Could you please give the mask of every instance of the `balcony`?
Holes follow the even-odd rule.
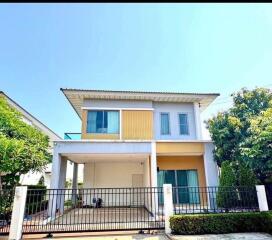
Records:
[[[81,133],[64,133],[64,139],[67,140],[81,140]]]

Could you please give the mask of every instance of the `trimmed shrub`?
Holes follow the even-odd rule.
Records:
[[[254,212],[248,213],[226,213],[210,214],[188,215],[175,215],[170,218],[170,226],[173,234],[223,234],[227,233],[248,232],[263,232],[272,233],[272,212]]]
[[[255,186],[257,183],[257,179],[254,173],[250,167],[242,161],[241,161],[238,166],[237,173],[236,172],[237,181],[237,185],[240,186],[246,186],[255,187]]]
[[[235,186],[236,186],[236,177],[230,162],[225,160],[222,164],[220,180],[219,181],[219,186],[217,196],[217,204],[219,207],[228,209],[229,208],[236,207],[238,197]]]

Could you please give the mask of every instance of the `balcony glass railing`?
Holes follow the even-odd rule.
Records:
[[[80,140],[81,138],[81,133],[64,133],[64,139],[69,140]]]

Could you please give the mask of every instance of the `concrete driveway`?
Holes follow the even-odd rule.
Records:
[[[46,239],[50,240],[54,239],[61,240],[110,240],[169,240],[169,236],[168,238],[163,232],[160,232],[154,231],[153,234],[138,234],[137,231],[132,231],[128,232],[108,232],[86,233],[88,232],[73,234],[74,233],[66,234],[54,234],[54,238],[46,238],[45,235],[24,235],[23,238],[24,240],[28,239],[29,240]]]
[[[168,239],[177,240],[272,240],[272,236],[268,234],[262,233],[237,233],[233,234],[205,235],[197,235],[183,236],[171,235],[167,236],[163,233],[151,234],[138,234],[135,232],[125,234],[124,232],[116,232],[115,234],[111,233],[96,233],[96,235],[90,235],[90,233],[77,233],[77,235],[70,234],[54,235],[53,239],[64,240],[104,240],[102,239],[109,240],[170,240]],[[23,239],[33,240],[40,239],[48,239],[43,235],[36,235],[27,235],[23,236]],[[8,239],[8,237],[0,236],[0,240],[4,240]],[[52,240],[52,238],[47,238],[50,239]]]

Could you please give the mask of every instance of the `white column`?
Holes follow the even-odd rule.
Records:
[[[151,186],[153,187],[157,187],[157,165],[156,148],[156,142],[154,141],[152,141],[151,146]]]
[[[49,201],[48,214],[52,219],[54,219],[56,215],[56,210],[61,208],[63,206],[62,201],[64,201],[65,200],[61,198],[62,191],[61,191],[57,189],[64,188],[65,186],[66,170],[67,164],[67,160],[62,158],[59,152],[58,151],[58,145],[55,145],[54,148],[53,158],[52,169],[52,173],[50,185],[50,190],[48,190],[49,197]]]
[[[218,186],[219,180],[218,172],[218,168],[213,156],[214,144],[211,142],[206,142],[208,143],[204,143],[204,162],[206,181],[206,185],[209,186]]]
[[[52,172],[50,184],[50,188],[48,191],[49,198],[48,209],[48,216],[52,219],[54,219],[56,215],[57,203],[57,196],[56,196],[59,186],[60,171],[61,163],[61,157],[60,155],[56,149],[57,146],[54,146],[53,160],[52,165]]]
[[[156,143],[157,142],[153,141],[151,143],[151,180],[151,187],[157,187],[157,165],[156,148]],[[151,196],[151,206],[152,212],[154,216],[158,214],[159,212],[159,206],[158,199],[159,195],[158,194],[157,189],[155,189],[153,194]]]
[[[59,153],[54,149],[53,159],[52,164],[52,172],[50,184],[50,188],[53,189],[57,189],[59,185],[60,169],[61,161],[61,157]]]
[[[72,189],[72,203],[75,204],[76,202],[77,195],[78,181],[78,164],[74,162],[73,167],[73,174]]]
[[[204,157],[203,155],[204,160],[204,164],[206,181],[206,186],[209,187],[217,187],[219,184],[219,176],[218,167],[214,159],[213,151],[214,149],[214,144],[211,142],[207,142],[209,143],[204,143]],[[208,190],[207,198],[208,202],[208,205],[210,209],[216,209],[216,195],[215,191],[209,191],[209,188]]]
[[[67,160],[66,158],[62,158],[61,160],[60,169],[59,186],[58,188],[62,190],[58,190],[58,194],[57,209],[59,209],[60,213],[63,213],[64,209],[65,193],[66,193],[65,186],[66,178],[67,164]]]
[[[258,202],[260,211],[269,211],[268,206],[266,194],[265,187],[264,185],[256,185],[256,187]]]
[[[195,120],[196,132],[196,136],[197,140],[202,140],[202,130],[201,125],[200,110],[199,103],[195,102],[194,105],[194,116]]]
[[[25,207],[27,192],[27,186],[19,186],[21,187],[16,187],[15,191],[15,195],[14,197],[12,214],[11,223],[10,227],[9,240],[18,240],[22,238],[22,230],[24,215]]]
[[[165,233],[169,234],[171,233],[170,222],[170,217],[173,216],[174,212],[173,202],[172,189],[172,184],[165,184],[163,185],[164,203],[164,207],[165,225]]]

